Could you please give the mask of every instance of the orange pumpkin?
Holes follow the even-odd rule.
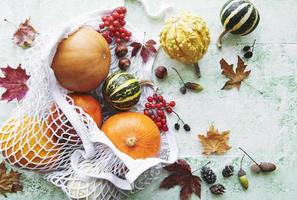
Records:
[[[48,118],[48,122],[51,127],[53,131],[55,131],[56,135],[59,138],[63,138],[68,140],[69,141],[76,143],[79,138],[79,137],[69,121],[65,122],[67,123],[62,122],[68,120],[62,111],[62,110],[57,108],[56,104],[53,104],[51,108],[51,112]],[[92,118],[99,128],[101,127],[103,117],[101,107],[98,101],[93,97],[91,95],[75,93],[71,93],[73,94],[68,94],[72,99],[75,106],[79,107]]]
[[[53,69],[57,79],[62,86],[67,89],[72,91],[79,92],[86,92],[90,91],[94,89],[105,79],[108,74],[110,66],[111,58],[109,47],[106,41],[101,34],[89,27],[83,27],[74,33],[66,39],[61,42],[58,47],[52,63],[52,69]]]
[[[59,160],[59,156],[61,152],[61,148],[60,148],[52,134],[51,130],[47,128],[46,121],[39,120],[35,117],[24,116],[21,120],[21,123],[14,118],[10,121],[1,129],[0,134],[0,144],[2,154],[6,159],[9,163],[15,166],[24,168],[29,169],[39,170],[45,168],[50,168],[56,166]]]
[[[145,115],[141,113],[131,112],[122,112],[124,113],[119,113],[112,116],[105,121],[102,126],[101,129],[106,135],[120,151],[126,154],[135,159],[144,159],[150,157],[156,157],[160,150],[160,142],[161,144],[160,132],[158,128],[154,122],[150,118]]]

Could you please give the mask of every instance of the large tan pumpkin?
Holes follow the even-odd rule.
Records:
[[[61,42],[58,47],[52,63],[52,69],[53,69],[57,79],[63,87],[69,90],[77,92],[87,92],[94,89],[105,79],[108,74],[110,66],[111,58],[109,47],[106,41],[101,34],[94,30],[90,27],[81,27],[78,31],[74,33],[66,39]]]

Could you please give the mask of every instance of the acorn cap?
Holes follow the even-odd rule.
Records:
[[[238,177],[241,177],[246,175],[246,172],[242,169],[240,169],[238,173]]]

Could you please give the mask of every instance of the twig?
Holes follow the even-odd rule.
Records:
[[[239,148],[240,150],[252,160],[255,164],[259,166],[259,165],[247,152],[240,147]]]
[[[201,167],[193,171],[192,170],[192,174],[206,166],[210,164],[212,162],[210,161],[209,161]]]

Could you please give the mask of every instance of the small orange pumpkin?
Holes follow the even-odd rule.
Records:
[[[126,154],[135,159],[144,159],[150,157],[156,157],[160,150],[160,142],[161,144],[160,132],[158,128],[154,122],[150,118],[145,115],[141,113],[131,112],[122,112],[114,115],[107,119],[103,124],[101,129],[106,135],[120,151]]]
[[[79,138],[71,123],[69,122],[61,109],[57,108],[57,104],[53,104],[51,108],[51,112],[48,118],[48,123],[51,127],[54,132],[55,130],[55,135],[59,138],[67,138],[68,141],[76,143]],[[67,96],[71,97],[75,106],[79,107],[92,118],[99,128],[101,126],[103,119],[102,111],[100,103],[93,97],[91,95],[79,93],[72,93]],[[64,125],[64,120],[68,121]]]

